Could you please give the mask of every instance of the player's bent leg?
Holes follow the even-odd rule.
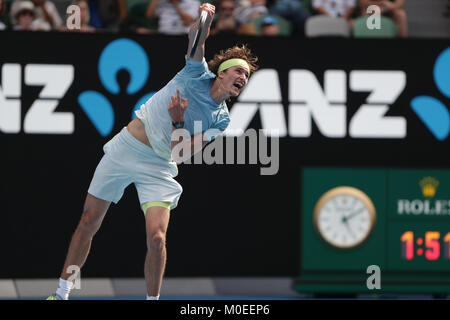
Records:
[[[61,275],[61,279],[67,279],[74,274],[68,270],[69,266],[74,265],[80,268],[84,265],[85,262],[90,249],[91,243],[93,237],[100,227],[102,222],[111,202],[100,199],[90,194],[88,194],[86,198],[81,219],[72,237],[65,263]]]
[[[47,300],[68,300],[70,292],[74,285],[68,278],[73,275],[73,272],[79,270],[84,264],[87,258],[90,249],[92,238],[98,230],[110,205],[110,202],[105,200],[100,199],[88,193],[84,204],[83,211],[80,221],[72,237],[62,272],[59,281],[58,288],[54,294],[47,298]]]
[[[109,207],[111,202],[96,197],[88,193],[84,204],[83,211],[79,225],[79,228],[93,237],[100,227],[102,222]]]
[[[166,236],[170,215],[170,208],[164,203],[155,204],[154,205],[146,208],[146,222],[147,244],[147,253],[145,263],[145,275],[147,287],[147,293],[149,297],[159,297],[166,260]]]

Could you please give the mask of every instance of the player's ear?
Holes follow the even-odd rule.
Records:
[[[219,79],[223,79],[225,76],[225,75],[224,71],[222,71],[218,73],[217,76]]]

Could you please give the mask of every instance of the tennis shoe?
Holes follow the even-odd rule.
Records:
[[[55,294],[50,295],[46,300],[64,300],[64,299],[55,293]]]

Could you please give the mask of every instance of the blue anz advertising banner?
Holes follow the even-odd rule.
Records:
[[[304,167],[425,168],[449,169],[450,165],[446,151],[450,149],[450,44],[448,40],[299,39],[238,37],[209,37],[206,44],[206,60],[211,59],[215,53],[234,45],[246,43],[259,58],[260,69],[252,75],[247,86],[239,97],[228,102],[231,121],[224,138],[213,142],[227,144],[253,132],[256,138],[247,137],[244,157],[237,156],[239,145],[232,145],[220,159],[218,150],[205,150],[214,161],[193,161],[179,165],[178,182],[184,187],[179,206],[172,212],[167,238],[168,258],[166,276],[273,276],[296,277],[300,266],[300,242],[302,195],[301,172]],[[182,36],[43,33],[11,32],[0,32],[0,137],[1,149],[0,218],[1,278],[55,278],[59,275],[72,234],[79,221],[90,180],[103,153],[102,147],[134,117],[134,112],[184,67],[188,39]],[[83,277],[142,277],[146,248],[144,219],[135,189],[132,184],[117,205],[112,205],[94,239],[92,249],[83,271]],[[252,150],[259,150],[254,158]]]

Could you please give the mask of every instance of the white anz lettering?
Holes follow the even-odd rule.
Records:
[[[314,74],[308,70],[291,70],[289,74],[289,98],[290,102],[289,109],[289,132],[292,137],[306,137],[311,135],[311,119],[314,118],[319,130],[324,136],[332,138],[341,138],[346,136],[346,106],[344,105],[346,98],[346,76],[344,72],[339,70],[330,70],[325,73],[324,83],[325,93],[323,91]],[[333,105],[329,104],[331,99],[339,104]]]
[[[278,137],[309,137],[312,133],[312,124],[313,120],[321,134],[330,138],[343,138],[347,136],[355,138],[405,138],[407,134],[406,119],[402,116],[385,116],[391,106],[397,99],[403,91],[406,85],[406,74],[402,71],[373,71],[357,70],[351,71],[348,85],[353,92],[370,92],[366,100],[347,123],[347,74],[342,70],[328,70],[324,72],[323,90],[314,73],[308,70],[290,70],[289,75],[289,93],[288,116],[285,115],[281,97],[281,90],[277,72],[273,69],[264,69],[255,73],[230,112],[231,122],[224,135],[231,136],[239,136],[247,129],[257,113],[259,112],[262,129],[268,132],[278,131]]]
[[[21,103],[20,99],[21,93],[21,66],[18,64],[4,64],[1,70],[2,80],[0,88],[0,131],[6,133],[19,133],[21,129]]]
[[[41,86],[43,87],[37,99],[33,102],[24,118],[23,129],[25,133],[56,134],[70,134],[74,132],[74,116],[72,112],[54,112],[62,99],[73,82],[74,76],[74,67],[70,65],[29,64],[24,67],[24,84],[28,86]],[[22,107],[20,98],[22,94],[21,90],[22,84],[21,78],[22,72],[21,66],[17,64],[4,64],[1,70],[2,84],[0,88],[0,131],[7,133],[19,133],[21,130],[21,117]]]
[[[361,106],[350,121],[349,130],[350,137],[367,138],[402,138],[406,137],[406,119],[403,117],[384,116],[389,109],[388,104],[393,104],[404,89],[406,85],[406,74],[402,71],[365,71],[358,70],[350,72],[350,90],[358,92],[371,92],[366,101],[368,103]]]
[[[24,131],[27,133],[48,133],[71,134],[74,130],[74,117],[73,113],[67,112],[54,112],[59,103],[59,99],[63,97],[72,83],[74,74],[74,68],[70,65],[27,65],[25,68],[25,85],[42,85],[44,86],[37,100],[33,103],[25,117],[24,122]]]

